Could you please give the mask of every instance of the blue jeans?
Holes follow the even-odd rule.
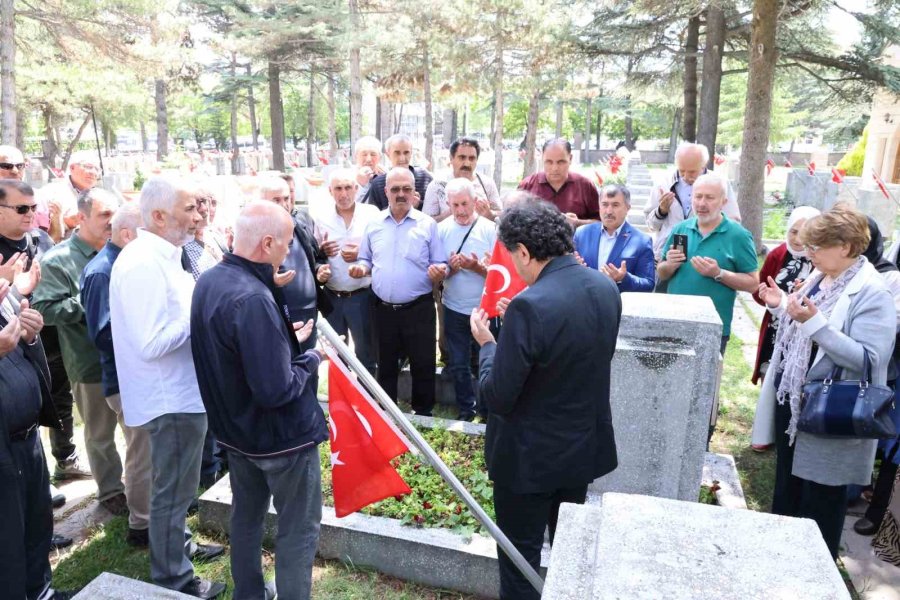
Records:
[[[229,450],[230,480],[232,491],[232,512],[230,530],[232,576],[235,584],[234,600],[265,600],[265,594],[261,558],[264,520],[272,499],[277,515],[277,531],[275,547],[277,597],[289,600],[310,599],[312,570],[320,528],[322,504],[320,463],[317,446],[312,446],[295,453],[269,458],[254,458]]]
[[[149,433],[152,471],[149,536],[151,577],[154,583],[168,589],[181,590],[191,583],[194,576],[193,567],[189,557],[194,547],[191,541],[191,532],[186,525],[187,512],[199,485],[201,458],[207,426],[206,413],[173,413],[161,415],[140,427]]]
[[[374,375],[376,366],[374,347],[374,333],[371,326],[373,302],[371,289],[366,288],[348,297],[340,297],[326,287],[326,291],[331,301],[333,309],[325,318],[339,336],[347,336],[349,331],[352,336],[356,356],[367,370]]]
[[[445,337],[449,361],[448,368],[453,378],[460,415],[474,415],[476,411],[476,400],[472,367],[473,356],[478,357],[479,347],[472,336],[470,326],[470,316],[465,314],[454,311],[444,305],[444,317]]]

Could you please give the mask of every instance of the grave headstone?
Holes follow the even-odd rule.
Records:
[[[190,600],[195,597],[147,583],[110,573],[104,572],[93,580],[73,597],[73,600]]]

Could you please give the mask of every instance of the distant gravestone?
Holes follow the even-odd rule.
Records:
[[[147,583],[110,573],[104,572],[94,579],[77,594],[73,598],[73,600],[190,600],[195,597]]]
[[[723,600],[791,600],[795,599],[842,600],[851,598],[814,521],[644,496],[611,493],[603,495],[600,506],[562,504],[542,600],[590,600],[664,598],[668,600],[694,600],[700,598]]]

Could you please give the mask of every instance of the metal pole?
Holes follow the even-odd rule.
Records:
[[[543,580],[482,508],[475,499],[440,458],[391,398],[387,394],[325,319],[319,318],[316,323],[318,330],[335,349],[341,357],[374,395],[392,417],[403,432],[422,453],[431,465],[457,494],[468,507],[475,517],[487,530],[504,552],[540,594],[543,588]]]

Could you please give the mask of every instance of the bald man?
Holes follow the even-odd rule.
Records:
[[[274,598],[275,590],[265,586],[261,564],[261,544],[264,518],[273,497],[278,517],[276,586],[281,598],[309,598],[313,563],[321,518],[321,475],[317,445],[329,438],[323,413],[317,402],[317,371],[323,356],[313,349],[301,352],[301,346],[312,334],[313,321],[290,323],[274,274],[287,256],[295,225],[287,212],[272,202],[254,202],[242,209],[235,226],[234,251],[199,278],[192,298],[191,343],[201,395],[212,431],[228,453],[234,510],[231,519],[231,562],[236,598]]]

